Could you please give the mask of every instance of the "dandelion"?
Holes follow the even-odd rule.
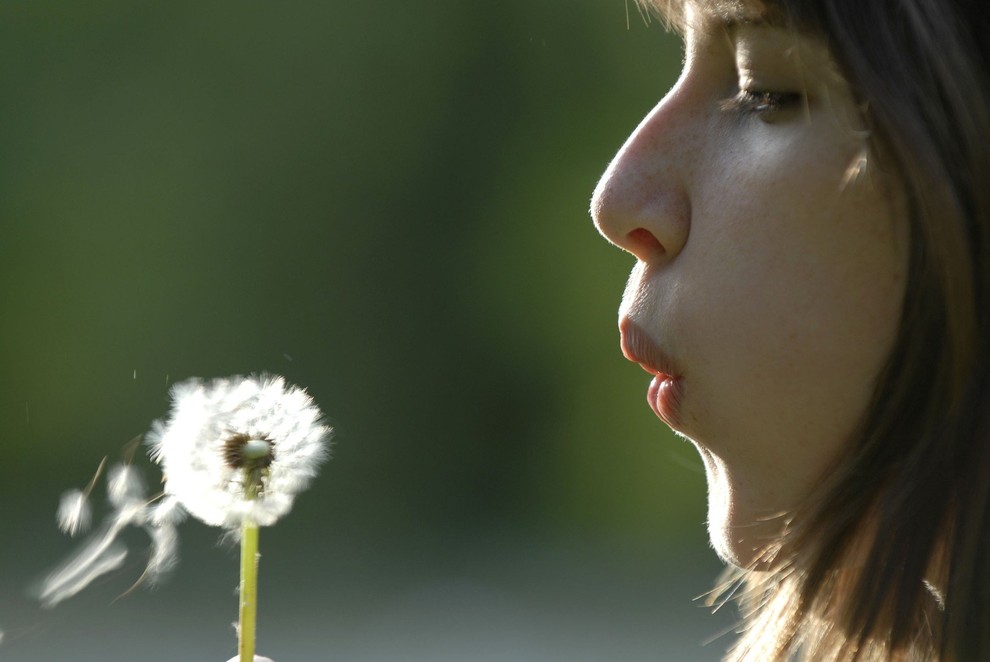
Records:
[[[239,656],[242,661],[254,660],[259,526],[270,526],[291,510],[295,496],[307,486],[327,456],[327,440],[331,430],[323,421],[322,414],[304,390],[287,385],[282,377],[263,376],[205,381],[193,379],[172,386],[172,413],[165,422],[156,422],[148,436],[152,459],[163,468],[165,500],[153,516],[163,521],[176,517],[179,507],[204,522],[239,534],[241,541],[241,567],[239,635]]]
[[[297,494],[306,488],[327,456],[331,428],[325,424],[321,413],[305,390],[288,385],[281,376],[231,377],[209,381],[193,379],[172,386],[172,410],[167,420],[155,422],[145,438],[152,460],[162,467],[164,492],[148,500],[143,478],[132,462],[137,440],[128,445],[124,460],[107,471],[107,500],[112,510],[95,533],[40,584],[37,597],[49,608],[79,592],[97,578],[122,566],[129,552],[119,536],[129,526],[144,528],[151,541],[146,568],[134,586],[146,582],[155,586],[178,562],[178,526],[189,513],[209,525],[221,527],[241,540],[241,569],[239,635],[239,661],[268,660],[254,655],[259,526],[271,526],[290,511]],[[92,517],[89,502],[91,492],[106,463],[106,457],[85,490],[70,490],[62,496],[57,514],[59,527],[72,536],[88,528]]]
[[[305,390],[287,385],[282,377],[261,377],[219,379],[206,382],[195,379],[176,384],[172,390],[173,404],[170,419],[155,424],[145,440],[151,445],[151,458],[161,465],[165,478],[165,494],[192,515],[209,525],[239,530],[247,520],[261,526],[270,526],[290,510],[296,494],[306,488],[327,455],[326,442],[331,429],[323,423],[321,413]]]

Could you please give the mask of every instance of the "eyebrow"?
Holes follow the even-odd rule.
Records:
[[[777,4],[762,3],[762,9],[755,8],[754,3],[743,0],[742,2],[716,2],[714,8],[708,11],[709,17],[715,19],[729,29],[734,29],[740,26],[773,27],[785,27],[788,23],[787,17],[784,11]],[[691,3],[695,0],[687,0]]]
[[[741,26],[774,27],[784,27],[790,24],[786,11],[778,3],[753,0],[640,0],[641,4],[649,4],[680,32],[688,26],[686,16],[690,8],[696,10],[701,19],[700,24],[710,28],[717,26],[728,31],[733,31]]]
[[[741,26],[772,27],[784,27],[792,25],[785,7],[777,0],[633,0],[645,22],[649,24],[651,15],[660,19],[666,30],[674,32],[685,38],[690,28],[688,14],[694,10],[699,16],[695,26],[708,31],[718,30],[728,35],[733,33]]]

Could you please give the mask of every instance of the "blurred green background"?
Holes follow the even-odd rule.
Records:
[[[217,544],[218,532],[191,522],[183,526],[182,563],[169,584],[114,601],[140,573],[146,540],[134,535],[129,566],[52,611],[40,610],[24,591],[73,547],[55,528],[54,511],[62,490],[85,485],[102,456],[118,457],[122,447],[168,409],[168,384],[190,377],[273,371],[308,389],[336,426],[334,459],[284,522],[263,533],[259,649],[279,662],[314,660],[716,660],[728,644],[726,636],[701,646],[729,624],[691,600],[711,587],[719,569],[704,532],[704,477],[692,448],[671,436],[645,405],[646,374],[620,357],[615,312],[631,258],[603,242],[588,219],[587,203],[597,178],[632,128],[673,83],[682,57],[678,40],[642,20],[631,0],[354,2],[3,0],[0,4],[0,322],[3,545],[0,549],[0,659],[21,662],[48,660],[225,660],[234,654],[236,548]]]

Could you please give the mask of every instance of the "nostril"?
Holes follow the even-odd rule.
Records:
[[[647,259],[666,252],[664,247],[652,232],[644,228],[636,228],[628,233],[626,237],[631,252],[641,259]]]

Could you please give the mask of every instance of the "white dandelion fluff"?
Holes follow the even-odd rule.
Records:
[[[161,465],[165,479],[164,493],[170,508],[178,506],[207,524],[237,530],[246,520],[262,526],[272,525],[291,509],[295,496],[307,486],[328,454],[327,446],[331,428],[324,424],[321,412],[304,390],[287,384],[281,376],[227,378],[208,381],[192,379],[172,387],[172,409],[168,420],[156,422],[145,440],[151,445],[151,458]]]
[[[181,524],[185,519],[187,514],[178,500],[173,497],[167,496],[159,501],[152,509],[150,515],[150,522],[153,526],[176,525]]]
[[[116,464],[109,470],[107,478],[107,495],[111,505],[117,509],[123,509],[135,502],[143,502],[145,497],[145,491],[143,479],[135,468],[129,464]]]
[[[149,561],[145,571],[144,577],[151,585],[158,585],[162,580],[178,564],[178,532],[174,525],[167,524],[160,526],[147,528],[153,542]]]
[[[89,499],[90,495],[106,464],[106,457],[100,463],[95,473],[84,490],[73,489],[67,491],[61,496],[58,508],[56,513],[56,517],[60,530],[72,537],[88,529],[92,519],[92,510]]]
[[[57,514],[57,519],[59,527],[63,532],[73,537],[79,533],[87,530],[91,522],[92,513],[87,494],[80,490],[74,489],[64,493],[60,499]]]
[[[116,540],[122,526],[112,522],[98,534],[94,535],[63,563],[46,577],[37,590],[37,597],[45,607],[50,608],[81,591],[97,578],[120,567],[127,557],[127,548]]]

